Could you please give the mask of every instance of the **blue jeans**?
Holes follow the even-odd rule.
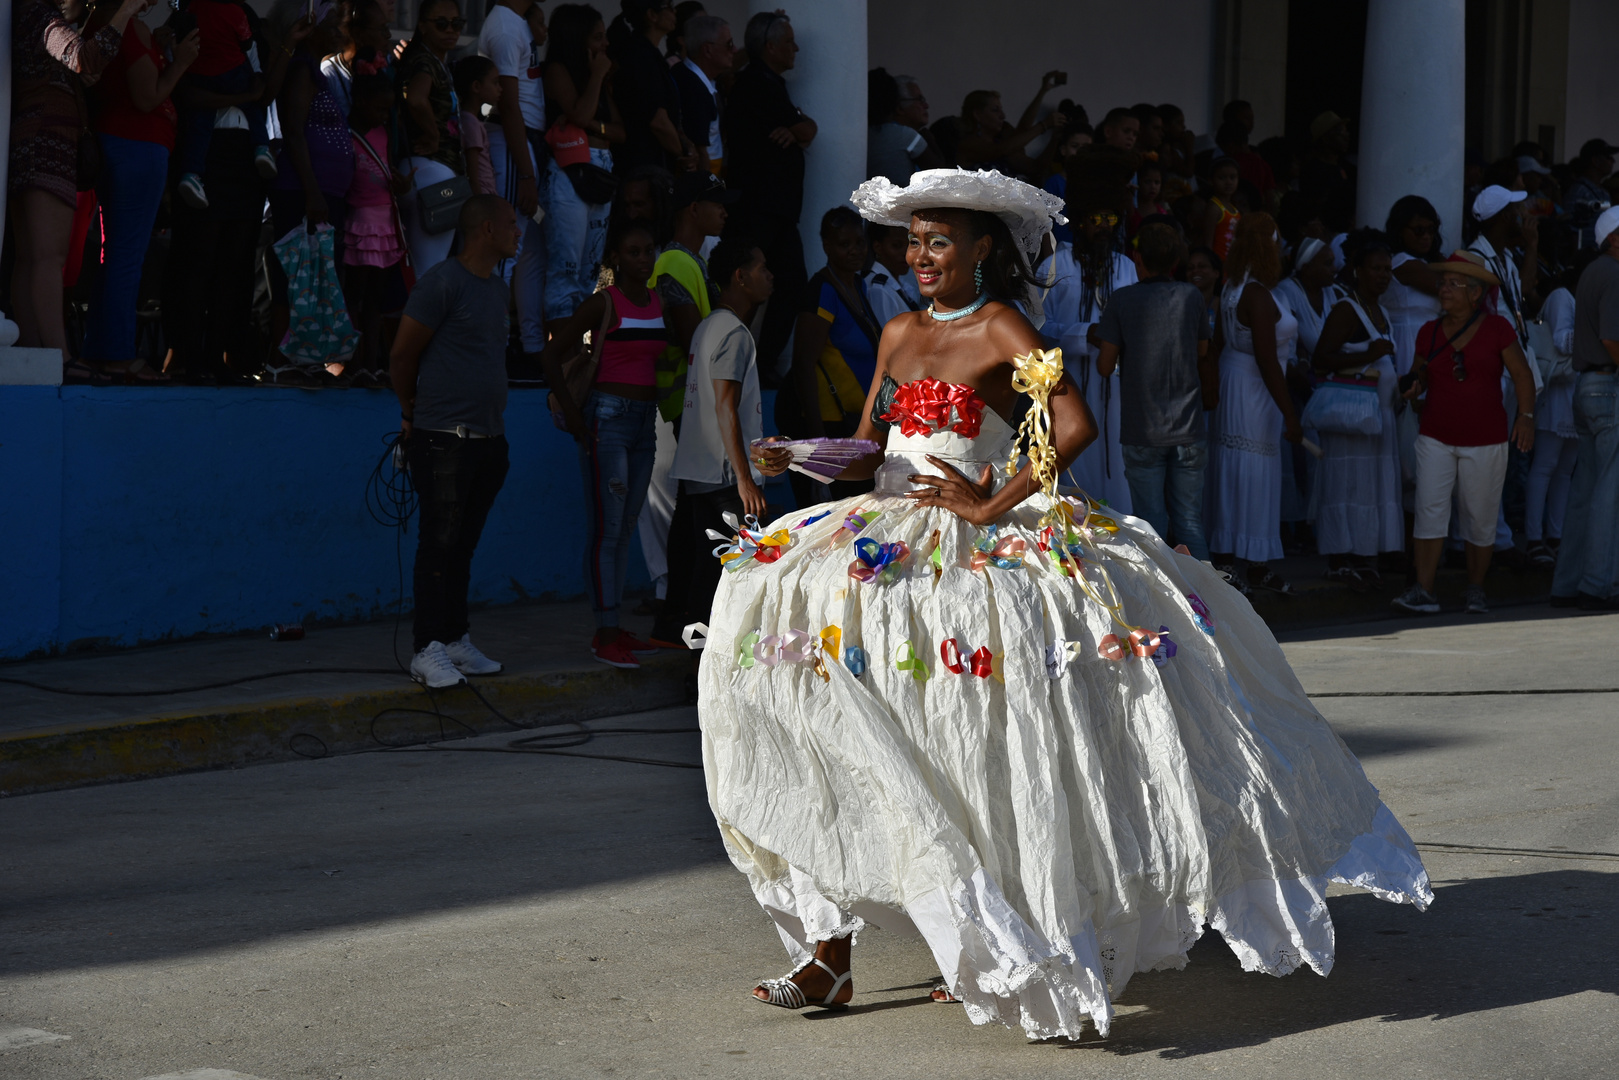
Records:
[[[97,135],[103,152],[102,171],[97,184],[105,234],[102,274],[90,312],[83,350],[85,358],[100,362],[124,363],[135,358],[136,306],[145,259],[166,182],[169,151],[159,143],[128,139],[103,133]]]
[[[218,109],[181,109],[179,120],[181,172],[204,175]],[[183,79],[191,85],[222,95],[243,94],[250,89],[255,73],[250,64],[245,61],[235,68],[217,75],[207,76],[188,73]],[[248,120],[250,134],[255,147],[267,145],[267,107],[256,103],[237,106]]]
[[[500,272],[512,291],[517,312],[522,350],[526,353],[540,353],[546,345],[543,305],[545,293],[546,249],[544,226],[519,213],[520,238],[518,253],[515,259],[501,261]],[[488,124],[487,131],[496,192],[516,208],[520,175],[514,156],[508,147],[504,131],[498,124]],[[528,144],[521,148],[521,152],[528,154],[529,168],[535,177],[541,203],[546,201],[544,193],[548,175],[535,169],[535,160],[545,161],[543,132],[528,130]]]
[[[583,566],[598,627],[617,627],[632,539],[651,478],[656,446],[657,402],[633,400],[593,390],[582,409],[589,427],[589,439],[578,447],[583,486],[590,501],[590,510]]]
[[[579,198],[566,174],[553,158],[548,161],[548,175],[542,194],[546,201],[546,215],[543,225],[546,253],[544,317],[546,321],[565,321],[595,291],[597,267],[603,257],[610,204],[587,204]],[[612,156],[609,150],[591,148],[591,164],[611,171]]]
[[[1125,474],[1135,515],[1145,520],[1164,538],[1173,537],[1177,543],[1185,545],[1196,559],[1209,559],[1203,523],[1202,511],[1208,452],[1206,443],[1198,442],[1190,445],[1167,447],[1146,447],[1126,445],[1121,447]]]
[[[1619,593],[1619,544],[1615,538],[1619,528],[1619,418],[1616,414],[1616,394],[1619,390],[1619,377],[1612,373],[1582,372],[1577,379],[1574,406],[1578,451],[1552,589],[1553,596],[1570,597],[1582,592],[1602,599]]]

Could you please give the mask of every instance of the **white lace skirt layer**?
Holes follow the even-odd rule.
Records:
[[[1217,433],[1211,440],[1209,549],[1254,562],[1265,562],[1283,557],[1280,529],[1282,467],[1279,452],[1283,423],[1282,415],[1260,377],[1256,358],[1227,346],[1220,359],[1220,397],[1213,424]]]
[[[1383,356],[1370,367],[1379,376],[1379,398],[1382,421],[1380,434],[1373,436],[1319,433],[1323,455],[1318,464],[1312,506],[1319,551],[1324,554],[1352,554],[1366,556],[1404,549],[1404,525],[1400,455],[1400,426],[1393,406],[1397,398],[1397,379],[1391,359]]]
[[[864,922],[920,933],[975,1024],[998,1020],[1035,1038],[1080,1035],[1086,1015],[1106,1034],[1114,1000],[1135,971],[1180,967],[1206,926],[1219,929],[1248,969],[1282,975],[1305,963],[1325,975],[1333,960],[1332,926],[1323,898],[1327,881],[1339,879],[1424,908],[1433,896],[1417,853],[1352,756],[1309,702],[1263,622],[1208,566],[1170,551],[1143,522],[1125,517],[1090,562],[1106,569],[1130,622],[1168,629],[1178,651],[1160,667],[1146,659],[1104,660],[1098,644],[1120,628],[1035,546],[1045,497],[1031,499],[999,524],[1029,544],[1022,568],[970,570],[975,529],[948,513],[880,494],[800,511],[770,526],[784,529],[825,510],[773,564],[752,563],[723,576],[701,665],[700,708],[708,794],[728,851],[797,960],[817,941],[856,931]],[[751,662],[753,635],[819,634],[836,625],[842,647],[864,650],[864,674],[827,659],[825,680],[808,661]],[[894,581],[860,585],[847,574],[854,553],[842,520],[855,508],[883,511],[862,535],[911,547]],[[1217,623],[1211,636],[1198,628],[1186,594],[1200,594]],[[995,675],[975,676],[968,657],[982,646],[994,655]],[[1064,669],[1048,668],[1047,645],[1075,642]],[[965,671],[953,673],[939,650],[954,637]],[[918,468],[892,452],[885,476]],[[942,546],[942,573],[929,564],[935,532]],[[896,666],[915,654],[928,678]],[[905,488],[879,477],[879,492]]]

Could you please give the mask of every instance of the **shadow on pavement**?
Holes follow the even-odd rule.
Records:
[[[1282,979],[1247,973],[1215,934],[1208,935],[1193,949],[1187,970],[1138,975],[1129,983],[1120,1005],[1147,1007],[1118,1017],[1106,1042],[1089,1040],[1071,1045],[1128,1056],[1147,1053],[1174,1060],[1263,1044],[1277,1038],[1369,1018],[1388,1021],[1447,1018],[1591,992],[1619,995],[1619,971],[1610,960],[1619,944],[1619,928],[1601,913],[1610,904],[1617,875],[1583,870],[1558,870],[1519,876],[1478,879],[1438,888],[1435,904],[1424,914],[1359,893],[1329,901],[1337,932],[1337,960],[1325,980],[1304,969]]]
[[[4,801],[5,838],[0,860],[0,973],[39,972],[166,959],[429,915],[447,915],[486,904],[530,903],[571,891],[684,871],[726,860],[698,770],[531,754],[461,753],[445,750],[376,753],[34,795]],[[576,750],[686,762],[700,761],[692,710],[679,709],[615,718],[610,727],[686,729],[677,734],[598,738]]]

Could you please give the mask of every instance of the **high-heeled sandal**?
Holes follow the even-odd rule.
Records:
[[[811,1004],[800,986],[792,981],[792,977],[806,969],[812,963],[821,968],[834,979],[833,986],[823,1000],[813,1003],[820,1007],[830,1009],[839,1009],[847,1007],[847,1002],[834,1002],[835,998],[852,978],[852,969],[838,976],[829,965],[814,956],[782,978],[764,980],[758,987],[768,990],[768,998],[752,997],[761,1003],[794,1010],[804,1008]]]
[[[930,999],[936,1003],[961,1003],[962,999],[954,995],[945,979],[941,978],[935,982],[930,991]]]

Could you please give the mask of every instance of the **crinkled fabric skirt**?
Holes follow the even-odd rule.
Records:
[[[729,853],[798,960],[816,941],[857,931],[864,923],[920,932],[974,1023],[998,1020],[1036,1037],[1079,1036],[1086,1015],[1106,1034],[1114,1000],[1134,972],[1179,967],[1206,926],[1218,929],[1248,969],[1282,975],[1305,963],[1324,975],[1333,963],[1333,929],[1323,897],[1328,881],[1344,881],[1423,909],[1433,897],[1414,847],[1344,745],[1311,705],[1265,624],[1207,565],[1170,551],[1143,521],[1126,517],[1087,554],[1087,580],[1111,603],[1106,575],[1129,622],[1167,630],[1177,652],[1161,665],[1143,657],[1104,658],[1104,637],[1125,632],[1036,546],[1048,500],[1037,495],[999,523],[1029,545],[1021,569],[969,568],[977,529],[946,512],[892,497],[868,496],[798,512],[770,527],[793,529],[791,545],[777,561],[727,572],[716,597],[699,681],[708,795]],[[849,577],[853,543],[842,521],[856,507],[883,511],[862,536],[907,543],[911,552],[892,581],[860,585]],[[816,665],[753,643],[797,629],[816,639],[835,625],[840,649]],[[1188,595],[1199,595],[1213,617],[1212,634],[1200,629]],[[975,668],[969,658],[982,647],[993,661]],[[938,534],[940,570],[929,558]]]

